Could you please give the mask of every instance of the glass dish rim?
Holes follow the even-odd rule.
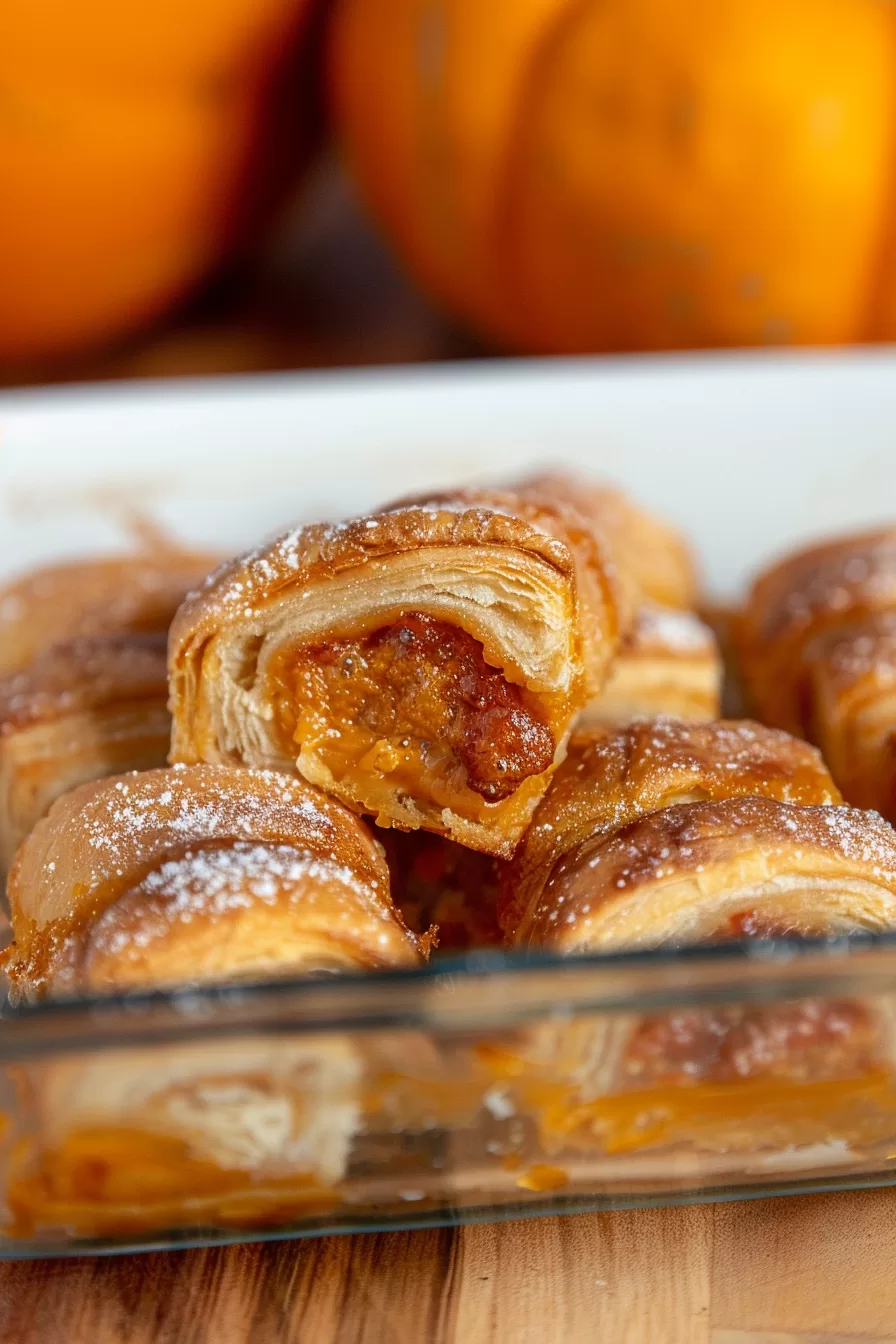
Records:
[[[535,1018],[568,1019],[574,1015],[608,1012],[652,1012],[720,1003],[896,992],[896,932],[811,939],[746,940],[716,945],[575,955],[497,949],[441,958],[422,967],[316,978],[305,976],[54,999],[36,1003],[0,1005],[0,1063],[23,1061],[38,1056],[168,1044],[244,1034],[287,1034],[306,1036],[410,1030],[484,1036]]]

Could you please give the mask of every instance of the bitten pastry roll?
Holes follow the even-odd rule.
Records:
[[[132,769],[147,769],[165,765],[170,739],[170,718],[167,708],[166,641],[165,634],[128,634],[87,637],[54,645],[38,655],[26,670],[0,677],[0,867],[6,871],[19,844],[56,799],[80,783]]]
[[[806,736],[821,747],[845,796],[858,805],[876,808],[892,819],[896,816],[896,798],[893,741],[896,704],[896,531],[888,530],[840,539],[801,551],[766,570],[754,584],[737,627],[739,654],[749,698],[760,717]]]
[[[633,625],[623,640],[604,689],[584,711],[580,724],[624,725],[636,718],[668,715],[694,722],[716,720],[720,715],[723,672],[722,660],[712,631],[692,612],[645,603],[638,610]]]
[[[58,800],[20,848],[10,874],[8,890],[14,941],[3,955],[15,997],[27,999],[287,974],[416,966],[421,960],[419,947],[392,906],[384,853],[359,818],[305,783],[275,773],[202,765],[136,773],[86,784]]]
[[[826,935],[896,928],[896,834],[878,815],[843,806],[817,751],[778,731],[745,722],[691,725],[661,720],[635,724],[613,736],[583,734],[574,739],[568,755],[502,882],[501,921],[514,945],[553,948],[562,952],[603,951],[690,944],[742,937]]]
[[[429,829],[487,853],[510,855],[563,754],[575,716],[602,685],[618,642],[619,618],[613,577],[590,530],[560,506],[541,507],[510,496],[467,496],[407,505],[336,526],[306,526],[225,568],[182,606],[171,628],[169,659],[173,729],[172,760],[242,763],[296,773],[384,826]]]
[[[198,584],[216,563],[215,557],[158,546],[144,552],[59,564],[37,569],[0,588],[0,675],[25,669],[37,655],[56,643],[94,635],[128,632],[165,632],[184,595]]]

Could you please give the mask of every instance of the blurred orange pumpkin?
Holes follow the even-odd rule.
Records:
[[[837,343],[864,335],[883,241],[889,184],[896,161],[896,20],[889,0],[340,0],[334,19],[331,68],[336,111],[349,162],[371,207],[422,284],[463,318],[507,344],[533,351],[641,350],[771,343]]]
[[[291,60],[306,0],[159,0],[137,5],[114,0],[4,0],[0,6],[0,361],[18,361],[62,353],[111,338],[151,318],[195,285],[238,239],[262,187],[270,184],[265,128],[285,65]]]

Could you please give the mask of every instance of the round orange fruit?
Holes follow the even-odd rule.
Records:
[[[882,245],[892,164],[896,161],[896,16],[887,0],[520,0],[513,5],[476,0],[343,0],[336,13],[333,55],[335,98],[343,137],[362,190],[409,264],[431,291],[467,320],[509,345],[535,351],[647,350],[760,344],[848,342],[863,335]]]

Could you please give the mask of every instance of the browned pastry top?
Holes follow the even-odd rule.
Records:
[[[896,530],[886,529],[841,538],[802,550],[767,568],[755,581],[735,630],[741,663],[755,707],[769,720],[792,731],[806,731],[801,694],[804,655],[810,641],[830,630],[841,628],[876,611],[896,607]]]
[[[502,924],[510,933],[560,857],[590,836],[606,836],[645,815],[676,804],[744,796],[761,796],[798,804],[828,804],[841,799],[818,750],[777,730],[743,720],[694,724],[663,717],[637,721],[613,734],[596,729],[574,733],[565,762],[557,772],[502,880]]]
[[[119,702],[132,704],[136,701],[164,698],[167,694],[166,661],[167,638],[164,632],[150,633],[118,633],[84,637],[56,644],[38,654],[28,669],[0,677],[0,734],[11,732],[35,723],[52,721],[70,713],[85,712]]]
[[[896,683],[896,610],[881,611],[822,636],[812,642],[807,652],[807,662],[810,667],[817,661],[824,663],[824,675],[833,693],[847,690],[867,678],[871,678],[878,682]]]
[[[523,480],[514,487],[521,493],[539,499],[552,499],[578,511],[591,522],[606,539],[611,554],[618,565],[631,579],[639,597],[673,608],[690,608],[696,604],[699,591],[699,577],[692,552],[682,535],[673,527],[636,504],[617,488],[595,483],[566,472],[544,472]]]
[[[858,927],[877,931],[892,927],[896,905],[896,834],[879,815],[844,806],[795,806],[772,799],[752,796],[666,807],[642,817],[613,835],[598,831],[565,853],[525,915],[517,940],[568,951],[591,947],[626,947],[744,937],[820,934]],[[786,916],[767,914],[764,887],[771,881],[805,888]]]
[[[259,853],[302,854],[347,874],[346,880],[370,894],[369,904],[379,907],[387,939],[393,930],[388,871],[380,846],[357,816],[302,781],[276,773],[209,765],[147,771],[89,783],[58,800],[20,849],[9,878],[9,897],[15,941],[9,969],[13,978],[37,988],[65,965],[75,946],[117,901],[126,900],[151,878],[156,885],[140,898],[141,909],[147,895],[164,896],[162,879],[167,871],[185,897],[193,887],[210,902],[215,893],[208,879],[216,862],[227,864],[215,880],[261,881]],[[246,862],[213,856],[246,849]],[[410,943],[400,925],[394,925],[397,942]],[[289,863],[279,876],[291,882]],[[130,931],[139,940],[139,919]]]
[[[285,533],[273,543],[232,560],[207,577],[201,588],[184,601],[171,628],[171,653],[175,659],[184,641],[200,639],[203,631],[213,629],[229,614],[251,615],[254,607],[274,604],[285,590],[299,588],[401,553],[432,547],[473,546],[516,547],[570,577],[574,571],[573,560],[567,544],[517,515],[490,507],[472,506],[460,500],[453,504],[441,502],[430,506],[406,506],[336,524],[309,524]]]
[[[159,547],[150,552],[58,564],[33,571],[0,589],[0,673],[24,669],[38,653],[55,643],[91,635],[127,631],[165,631],[186,592],[198,585],[217,560],[212,556]]]

